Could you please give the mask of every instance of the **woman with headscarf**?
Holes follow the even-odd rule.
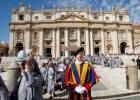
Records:
[[[8,93],[9,93],[9,92],[1,76],[0,77],[0,100],[10,100]]]
[[[18,95],[18,99],[21,100],[43,100],[42,93],[43,95],[43,78],[39,69],[38,64],[33,57],[31,50],[27,50],[29,51],[26,51],[27,57],[26,65],[25,66],[25,70],[23,69],[22,77],[19,88]]]

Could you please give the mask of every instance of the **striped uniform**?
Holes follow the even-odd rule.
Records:
[[[91,100],[91,89],[92,85],[96,84],[99,80],[97,75],[94,69],[91,64],[87,63],[78,64],[74,63],[70,64],[69,64],[66,69],[64,79],[64,84],[68,87],[69,91],[69,100]],[[79,94],[74,91],[75,87],[79,85],[84,86],[87,90],[89,92],[84,92],[83,94]]]

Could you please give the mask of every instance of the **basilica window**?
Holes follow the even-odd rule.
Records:
[[[121,38],[124,39],[126,38],[126,33],[123,31],[121,31]]]
[[[40,18],[37,16],[35,16],[35,20],[38,20]]]
[[[97,20],[98,20],[98,16],[94,16],[94,19]]]
[[[112,37],[110,32],[107,32],[107,39],[111,39],[111,37]]]
[[[61,42],[61,44],[64,44],[64,42]]]
[[[36,31],[34,34],[34,40],[37,40],[38,34]]]
[[[76,31],[74,29],[70,29],[72,30],[69,30],[69,35],[70,39],[76,39]]]
[[[61,31],[60,36],[61,34],[61,39],[64,39],[64,31]]]
[[[48,45],[50,45],[50,42],[45,43]]]
[[[94,33],[94,40],[100,40],[100,35],[96,30]]]
[[[23,33],[20,31],[18,31],[16,35],[16,40],[18,41],[22,41],[23,39]]]
[[[81,40],[85,40],[85,34],[83,29],[81,32]]]
[[[109,17],[107,15],[106,20],[109,21]]]
[[[119,21],[123,21],[123,16],[121,14],[119,17]]]
[[[51,32],[52,31],[48,30],[46,31],[45,31],[44,35],[44,39],[51,39]]]
[[[48,15],[47,14],[46,19],[51,19],[51,17],[52,16]]]
[[[85,42],[81,42],[81,44],[85,44]]]
[[[22,21],[24,20],[24,15],[22,14],[18,16],[18,18],[21,22]]]
[[[95,44],[99,44],[100,43],[96,41]]]

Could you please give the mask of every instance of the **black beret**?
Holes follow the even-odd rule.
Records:
[[[75,57],[78,53],[83,52],[84,52],[84,48],[82,47],[78,47],[80,48],[77,48],[74,54]]]

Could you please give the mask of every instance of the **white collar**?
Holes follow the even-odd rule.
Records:
[[[76,60],[75,63],[78,64],[82,64],[83,62],[84,61],[80,61]]]

